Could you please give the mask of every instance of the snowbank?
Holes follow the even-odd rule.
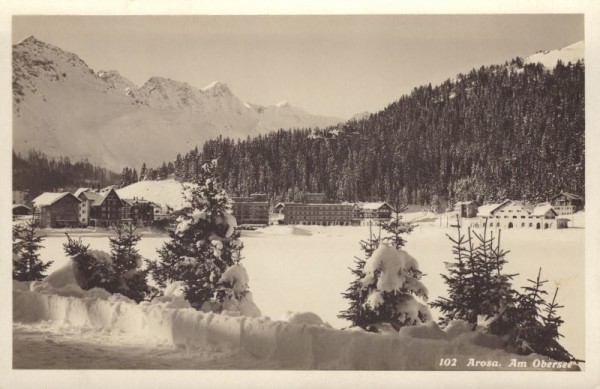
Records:
[[[497,360],[507,367],[511,357],[516,357],[500,349],[488,347],[494,342],[483,342],[480,335],[454,325],[452,333],[443,332],[434,322],[422,326],[404,329],[398,334],[383,335],[354,331],[343,331],[315,325],[297,324],[260,318],[233,316],[199,312],[191,308],[175,308],[164,302],[136,304],[117,295],[93,297],[86,293],[83,297],[66,296],[34,292],[16,283],[13,296],[14,322],[25,323],[51,321],[54,326],[76,328],[82,331],[100,331],[104,333],[116,333],[152,344],[172,345],[179,348],[196,349],[220,345],[237,348],[241,352],[256,359],[275,361],[280,368],[324,369],[431,370],[439,368],[440,360],[449,356],[466,356],[480,360]],[[519,357],[519,361],[529,361],[530,367],[537,356]]]

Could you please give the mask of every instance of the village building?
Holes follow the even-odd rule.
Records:
[[[12,213],[13,217],[18,216],[25,216],[33,214],[31,208],[23,204],[14,204],[12,207]]]
[[[486,227],[509,229],[518,228],[546,229],[551,228],[567,228],[567,223],[563,220],[557,221],[557,213],[549,203],[539,204],[535,206],[527,205],[519,201],[511,200],[507,200],[501,203],[484,205],[478,208],[478,218],[469,225],[473,227]]]
[[[267,194],[256,193],[251,195],[248,197],[236,197],[232,198],[232,213],[236,220],[238,225],[248,224],[261,225],[269,225],[269,204]]]
[[[465,201],[457,202],[454,206],[454,212],[462,218],[472,218],[477,216],[478,212],[478,206],[477,202],[473,200],[474,201]]]
[[[303,225],[320,225],[324,226],[337,225],[342,225],[346,226],[352,224],[353,214],[353,205],[347,204],[328,204],[322,203],[318,204],[290,203],[285,203],[283,210],[284,216],[283,223],[292,225],[296,224]]]
[[[168,219],[173,217],[172,210],[167,206],[158,204],[154,204],[153,208],[153,212],[154,214],[153,218],[155,221]]]
[[[276,204],[273,209],[273,213],[280,214],[282,215],[285,204],[281,202],[277,204]]]
[[[34,223],[38,225],[42,228],[51,227],[51,228],[74,227],[79,224],[78,213],[80,202],[72,193],[68,192],[57,193],[55,192],[45,192],[33,200],[34,210],[33,219]]]
[[[352,205],[353,213],[353,218],[352,225],[367,225],[374,222],[389,221],[394,210],[387,202],[372,202],[368,203],[356,203]]]
[[[80,188],[83,190],[78,190],[79,195],[78,199],[82,201],[78,212],[80,224],[87,226],[102,227],[109,227],[121,222],[122,216],[122,210],[124,203],[119,197],[114,188],[109,189],[103,193],[99,193],[87,190],[87,188]]]
[[[27,204],[29,200],[29,192],[25,190],[26,191],[20,190],[13,190],[12,193],[13,193],[12,204]]]
[[[549,199],[549,202],[558,214],[559,215],[569,215],[577,212],[584,209],[584,200],[581,196],[574,194],[566,192],[562,192],[554,196]]]
[[[122,199],[123,204],[122,211],[122,222],[129,223],[140,226],[144,226],[152,224],[154,220],[154,210],[155,204],[142,198],[135,197],[132,199]]]

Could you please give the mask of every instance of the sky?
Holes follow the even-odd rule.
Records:
[[[32,35],[41,40],[76,54],[95,70],[115,70],[140,86],[153,75],[186,82],[195,87],[201,88],[216,80],[226,83],[235,95],[244,101],[265,105],[286,101],[312,113],[347,118],[364,111],[376,112],[420,85],[431,83],[435,85],[460,73],[482,65],[501,63],[517,56],[525,57],[541,50],[557,49],[584,39],[583,16],[558,14],[522,15],[395,15],[309,16],[12,16],[12,42],[16,43]]]

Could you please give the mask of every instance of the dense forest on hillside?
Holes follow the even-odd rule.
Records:
[[[119,183],[119,175],[111,171],[85,161],[71,162],[68,157],[52,158],[37,150],[30,150],[24,155],[13,152],[13,190],[28,190],[30,200],[46,191],[69,190],[80,187],[88,187],[99,188]]]
[[[400,200],[410,203],[427,204],[440,197],[456,200],[475,199],[484,202],[509,198],[541,201],[561,190],[584,194],[584,66],[581,62],[565,65],[559,62],[554,70],[549,71],[540,65],[526,64],[518,58],[509,63],[475,69],[435,87],[430,85],[418,87],[381,111],[362,120],[349,122],[342,126],[320,130],[301,129],[285,130],[236,141],[224,138],[209,141],[183,156],[179,155],[174,163],[176,176],[184,181],[197,173],[199,164],[211,159],[218,159],[221,179],[233,194],[244,195],[254,192],[266,192],[274,200],[300,200],[305,192],[324,192],[331,201]]]

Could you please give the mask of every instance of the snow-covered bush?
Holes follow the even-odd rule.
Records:
[[[229,211],[230,207],[230,199],[217,180],[215,160],[201,166],[199,176],[193,179],[191,185],[184,186],[184,196],[188,205],[180,214],[175,225],[169,232],[170,239],[158,251],[160,260],[149,263],[152,276],[159,286],[165,287],[168,282],[180,281],[185,284],[185,297],[194,308],[218,312],[231,308],[232,297],[239,296],[249,300],[246,292],[242,297],[240,290],[227,293],[223,282],[233,281],[222,278],[228,269],[239,263],[241,250],[243,246],[239,238],[236,221]],[[237,288],[243,288],[240,283]]]
[[[44,237],[38,234],[36,227],[31,221],[23,225],[18,224],[13,225],[12,238],[13,244],[12,248],[13,270],[13,280],[26,281],[40,280],[44,278],[46,270],[54,261],[43,262],[39,257],[39,250],[43,247],[41,243]]]

